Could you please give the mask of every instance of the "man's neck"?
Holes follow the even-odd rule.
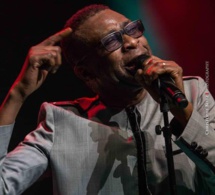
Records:
[[[145,96],[146,94],[146,90],[142,89],[137,90],[132,92],[123,92],[117,91],[109,93],[103,94],[105,93],[100,94],[99,96],[101,101],[108,107],[121,110],[132,105],[136,105],[136,104],[140,103]]]

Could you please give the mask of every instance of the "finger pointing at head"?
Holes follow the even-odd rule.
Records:
[[[64,29],[59,32],[58,32],[55,34],[49,37],[43,41],[39,44],[37,45],[50,46],[54,45],[70,35],[72,33],[72,29],[71,28],[67,28],[65,29]]]

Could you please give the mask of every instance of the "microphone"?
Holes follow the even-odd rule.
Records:
[[[153,86],[157,89],[160,94],[160,95],[164,95],[167,99],[175,105],[180,108],[184,108],[187,107],[188,103],[188,100],[187,100],[185,95],[181,90],[177,88],[173,79],[167,74],[163,74],[158,77],[158,79],[154,80],[152,83]],[[142,67],[142,65],[147,58],[149,58],[149,56],[147,55],[141,55],[139,59],[140,67]]]

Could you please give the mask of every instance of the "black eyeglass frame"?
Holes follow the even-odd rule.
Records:
[[[102,46],[109,52],[112,52],[118,49],[122,46],[123,42],[123,37],[121,36],[125,34],[134,38],[138,38],[143,35],[143,34],[145,30],[144,26],[141,20],[140,19],[138,20],[132,21],[127,24],[124,28],[118,31],[113,32],[109,34],[102,38],[100,42],[101,42]],[[114,35],[116,39],[117,41],[118,39],[118,45],[112,48],[113,49],[108,48],[106,44],[104,43],[112,36]],[[130,29],[127,28],[131,26],[132,25],[137,28],[133,29],[136,30],[135,32],[130,30],[132,30],[132,28]],[[135,26],[134,25],[135,23],[137,25]],[[129,32],[130,31],[132,32]]]
[[[130,22],[122,29],[118,31],[113,32],[107,35],[100,40],[100,44],[109,52],[112,52],[118,49],[122,46],[123,42],[123,38],[122,35],[125,34],[126,34],[134,38],[138,38],[143,35],[143,34],[145,30],[145,28],[141,20],[139,19],[137,20],[135,20]],[[118,34],[120,39],[120,43],[119,46],[118,46],[112,50],[108,50],[105,45],[104,43],[105,39],[114,34]],[[136,35],[138,36],[133,36],[133,35],[127,32],[126,27],[131,26],[129,25],[133,24],[136,23],[140,25],[138,26],[140,29],[140,34]],[[80,66],[79,65],[83,63],[89,55],[90,51],[89,53],[82,57],[76,64],[76,65]],[[97,47],[100,45],[98,44],[96,47]]]

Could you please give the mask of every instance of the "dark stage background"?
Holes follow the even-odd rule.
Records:
[[[103,3],[133,19],[141,18],[146,28],[146,36],[152,48],[154,54],[164,59],[170,59],[175,61],[184,68],[184,75],[196,75],[200,76],[207,81],[211,92],[215,97],[215,69],[214,65],[215,61],[215,38],[215,1],[211,0],[178,0],[174,1],[168,0],[164,1],[152,0],[128,0],[124,1],[118,0],[103,0],[98,1],[86,0],[34,0],[30,1],[24,0],[17,1],[1,0],[0,7],[0,21],[1,27],[0,34],[1,44],[0,57],[1,61],[0,70],[0,101],[2,102],[14,80],[15,80],[21,68],[29,48],[38,43],[49,36],[62,29],[65,22],[75,11],[84,6],[93,3]],[[49,76],[44,85],[27,99],[18,116],[9,148],[9,150],[13,149],[24,137],[29,131],[35,128],[36,124],[38,110],[42,102],[47,101],[57,101],[74,99],[83,96],[92,96],[93,94],[74,75],[71,69],[64,60],[63,65],[57,74]],[[39,182],[23,194],[51,194],[49,188],[52,182],[48,180],[45,182]]]

